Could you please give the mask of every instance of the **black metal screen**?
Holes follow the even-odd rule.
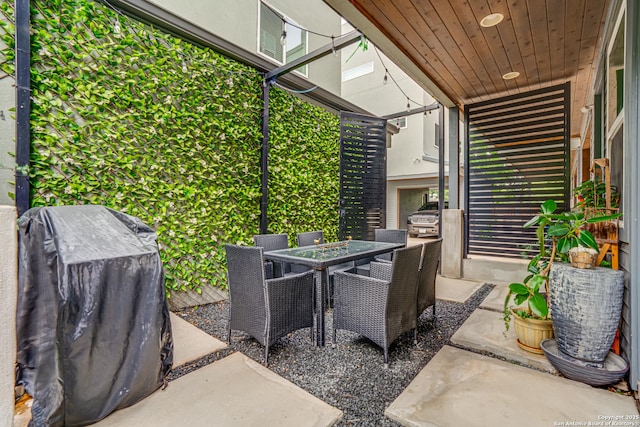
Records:
[[[498,255],[508,257],[528,257],[538,252],[535,230],[523,228],[524,223],[537,213],[541,204],[548,199],[556,200],[560,210],[568,209],[570,190],[570,83],[465,106],[466,140],[466,196],[465,200],[467,248],[467,254]]]
[[[341,112],[341,141],[340,186],[340,215],[339,232],[341,240],[350,235],[353,239],[373,240],[375,228],[386,228],[386,120],[374,117],[348,112]]]

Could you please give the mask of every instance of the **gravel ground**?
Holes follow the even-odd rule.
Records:
[[[270,350],[268,368],[327,403],[343,411],[344,417],[338,426],[395,426],[400,425],[385,418],[384,411],[409,384],[420,371],[444,345],[450,344],[450,338],[490,292],[494,285],[485,285],[463,304],[438,300],[435,320],[429,307],[419,319],[418,332],[418,346],[413,345],[413,332],[405,333],[392,344],[389,354],[389,367],[384,369],[382,349],[363,337],[347,331],[338,331],[336,347],[330,345],[331,312],[326,315],[328,346],[320,348],[311,345],[309,329],[299,330],[279,340]],[[226,301],[183,310],[176,313],[189,322],[222,341],[226,340],[228,305]],[[174,370],[170,376],[172,380],[238,351],[262,364],[264,349],[255,339],[239,331],[233,331],[231,344],[228,349],[208,355],[203,358]]]

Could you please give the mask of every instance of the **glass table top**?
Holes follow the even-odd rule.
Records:
[[[269,259],[288,260],[308,260],[310,265],[313,260],[314,264],[332,261],[351,260],[364,256],[389,252],[404,245],[400,244],[383,242],[352,240],[340,241],[342,242],[329,243],[270,251],[264,253],[265,258]]]

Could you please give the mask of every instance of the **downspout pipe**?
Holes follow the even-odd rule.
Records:
[[[15,7],[15,63],[16,85],[16,140],[15,159],[16,163],[15,184],[15,199],[18,216],[22,215],[30,206],[30,193],[29,174],[30,152],[30,26],[30,0],[15,0]]]

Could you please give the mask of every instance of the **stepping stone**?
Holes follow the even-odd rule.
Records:
[[[625,420],[637,424],[638,411],[632,397],[619,395],[603,389],[593,388],[584,384],[445,345],[392,404],[385,410],[385,415],[405,426],[436,426],[440,427],[477,426],[508,427],[523,425],[530,427],[540,427],[578,425],[610,425],[603,417],[610,416],[630,417]]]
[[[487,296],[480,305],[480,308],[502,312],[504,305],[504,301],[508,292],[508,283],[494,283],[495,287]]]
[[[456,345],[477,351],[487,352],[514,362],[552,373],[557,374],[557,370],[553,367],[544,355],[539,355],[528,352],[520,348],[517,344],[512,320],[511,326],[505,337],[505,331],[501,313],[477,308],[452,337],[451,342]]]
[[[509,291],[507,283],[495,283],[495,287],[483,301],[479,307],[484,309],[497,311],[502,313],[504,306],[504,301]],[[515,305],[512,298],[510,305],[511,306]],[[522,304],[517,307],[526,307],[525,303]]]
[[[160,390],[131,407],[117,411],[93,426],[99,427],[142,426],[168,427],[181,426],[197,427],[242,425],[247,426],[277,426],[282,427],[331,426],[342,418],[342,412],[315,397],[269,370],[241,353],[236,353],[170,382],[166,390]]]
[[[205,332],[186,321],[174,313],[170,313],[170,317],[174,344],[174,358],[173,369],[184,364],[201,358],[209,354],[223,349],[227,347],[225,343],[211,336]]]
[[[476,291],[482,287],[484,283],[459,279],[446,278],[438,275],[436,278],[436,295],[437,299],[462,303],[466,302]]]

